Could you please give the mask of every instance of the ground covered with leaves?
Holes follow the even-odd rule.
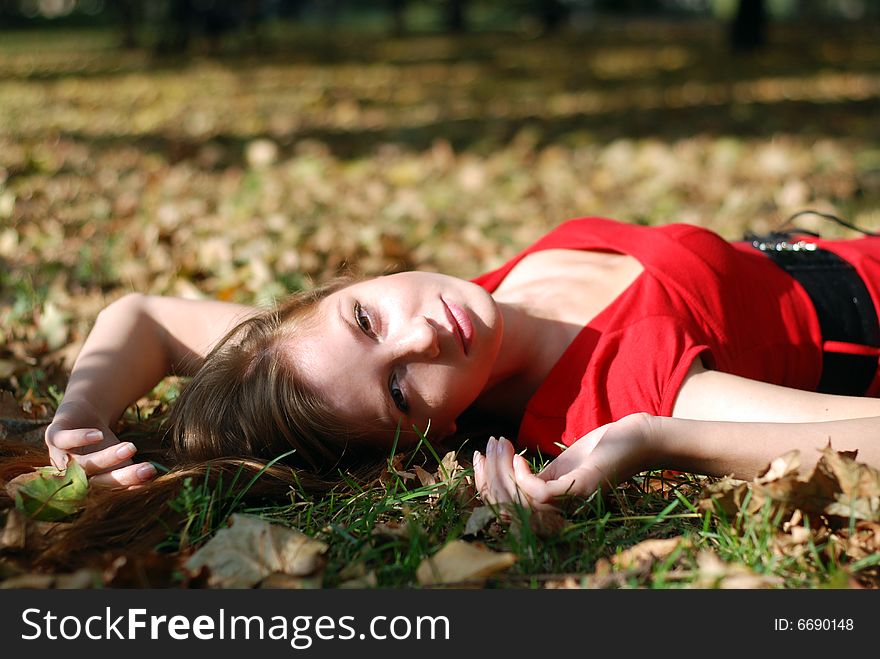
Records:
[[[235,49],[169,60],[143,50],[118,50],[113,32],[9,33],[0,38],[0,440],[38,442],[64,388],[68,371],[99,309],[129,291],[265,304],[351,267],[367,275],[419,267],[469,278],[495,267],[566,218],[593,214],[647,224],[683,221],[711,228],[730,240],[778,226],[791,214],[809,207],[836,214],[869,229],[880,229],[880,34],[872,26],[775,26],[769,48],[757,55],[732,57],[718,25],[627,23],[549,39],[507,34],[389,38],[366,34],[280,32],[259,56]],[[468,456],[485,438],[474,438],[460,454],[438,455],[428,446],[413,456],[394,456],[376,483],[351,484],[326,498],[292,490],[288,500],[262,508],[243,508],[234,494],[191,481],[173,502],[185,522],[150,554],[109,553],[97,563],[64,574],[33,570],[28,559],[48,525],[67,524],[84,484],[74,475],[34,474],[8,484],[0,519],[0,587],[188,586],[247,587],[433,586],[448,583],[497,587],[876,587],[880,581],[880,475],[851,457],[826,450],[813,475],[796,476],[793,456],[783,456],[752,484],[666,472],[642,474],[612,491],[572,504],[558,515],[516,512],[505,522],[475,499]],[[127,412],[123,424],[132,437],[156,427],[181,384],[169,379]],[[805,216],[798,224],[826,235],[848,235],[840,228]]]

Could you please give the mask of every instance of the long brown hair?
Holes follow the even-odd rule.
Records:
[[[311,290],[293,294],[276,307],[252,316],[235,327],[216,345],[175,402],[163,430],[139,445],[139,460],[147,456],[168,469],[151,482],[130,490],[91,491],[80,514],[70,523],[54,529],[41,549],[37,563],[53,567],[79,565],[107,551],[140,551],[156,545],[179,520],[169,502],[178,494],[187,478],[250,485],[242,500],[290,495],[291,488],[310,493],[326,492],[339,484],[342,469],[359,481],[377,475],[383,459],[372,443],[358,441],[366,432],[341,423],[320,397],[301,380],[286,353],[289,344],[296,341],[297,332],[308,326],[318,301],[356,280],[343,276]],[[46,463],[46,455],[10,445],[0,448],[0,481]]]

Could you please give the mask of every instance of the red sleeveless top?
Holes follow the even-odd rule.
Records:
[[[528,254],[545,249],[575,249],[617,252],[635,257],[645,269],[631,285],[579,332],[527,405],[517,438],[519,445],[551,456],[561,452],[555,443],[569,445],[593,429],[634,412],[670,416],[677,393],[693,361],[699,357],[707,367],[761,381],[813,391],[821,376],[823,343],[815,310],[806,292],[791,276],[748,243],[730,243],[707,229],[685,224],[644,227],[601,218],[582,218],[565,222],[497,269],[472,280],[492,293],[517,263]],[[868,239],[837,241],[809,239],[852,263],[866,282],[878,310],[880,306],[876,284],[880,282],[880,240],[872,239],[870,254],[863,249]],[[880,388],[876,379],[870,391]]]

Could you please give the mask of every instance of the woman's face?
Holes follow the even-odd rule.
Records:
[[[402,431],[410,431],[414,425],[423,432],[430,426],[430,437],[441,437],[455,431],[455,419],[473,403],[487,383],[501,343],[502,317],[492,297],[481,286],[449,276],[423,272],[406,272],[359,282],[327,296],[318,305],[314,321],[297,333],[290,347],[294,365],[345,421],[351,420],[354,428],[376,429],[376,436],[390,443],[399,422]]]

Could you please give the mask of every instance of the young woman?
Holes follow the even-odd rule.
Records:
[[[45,436],[52,462],[60,467],[70,458],[82,463],[93,484],[148,492],[173,476],[157,476],[152,464],[131,462],[137,447],[117,440],[112,428],[124,409],[168,374],[193,376],[172,410],[167,436],[179,465],[234,459],[261,464],[295,449],[285,462],[319,476],[373,456],[386,457],[398,431],[400,446],[414,441],[419,430],[434,439],[464,434],[458,426],[466,418],[493,419],[515,441],[489,439],[485,454],[474,453],[475,476],[480,494],[487,502],[547,506],[566,494],[581,494],[649,468],[668,468],[750,479],[774,457],[797,447],[807,470],[830,440],[834,449],[859,449],[859,459],[880,467],[880,331],[876,310],[880,300],[880,238],[829,241],[806,235],[778,237],[777,241],[729,243],[704,228],[681,224],[643,228],[596,217],[567,221],[497,270],[468,281],[433,273],[409,272],[358,281],[336,281],[307,293],[297,293],[274,309],[130,294],[101,312],[75,365],[65,395]],[[522,448],[557,457],[537,476],[516,452]]]

